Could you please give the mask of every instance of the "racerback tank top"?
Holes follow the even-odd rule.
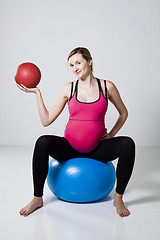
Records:
[[[99,97],[97,101],[86,103],[87,102],[82,102],[77,99],[78,86],[79,78],[76,82],[75,91],[73,97],[72,96],[73,86],[73,82],[72,85],[71,96],[68,105],[70,116],[64,132],[64,138],[66,138],[72,147],[79,152],[86,153],[91,151],[95,149],[99,144],[102,138],[105,133],[105,116],[108,106],[106,83],[105,79],[105,85],[106,97],[103,96],[102,88],[101,85],[100,80],[96,77],[99,89]]]

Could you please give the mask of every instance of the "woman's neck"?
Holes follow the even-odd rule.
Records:
[[[88,88],[92,87],[96,79],[93,75],[94,74],[89,74],[88,76],[83,79],[79,78],[79,81],[81,86],[90,87]]]

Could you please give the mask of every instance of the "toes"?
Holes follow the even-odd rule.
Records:
[[[21,209],[20,211],[20,215],[23,216],[28,216],[29,214],[29,212],[25,209]]]
[[[29,214],[28,210],[27,212],[26,210],[23,215],[24,216],[28,216]]]
[[[130,215],[130,211],[128,210],[123,210],[117,209],[117,212],[120,217],[126,217]]]
[[[130,212],[127,210],[122,211],[118,212],[118,213],[120,217],[126,217],[130,215]]]
[[[129,210],[125,210],[127,211],[124,211],[124,216],[129,216],[130,214]]]
[[[26,215],[26,211],[22,211],[24,212],[20,215],[25,216]]]
[[[124,215],[122,211],[118,210],[117,211],[117,212],[120,217],[124,217]]]
[[[124,215],[122,211],[119,215],[120,217],[124,217]]]
[[[24,215],[22,214],[26,211],[23,209],[21,209],[19,213],[21,214],[19,215]]]

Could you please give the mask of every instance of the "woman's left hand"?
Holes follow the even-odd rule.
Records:
[[[106,132],[103,136],[101,141],[103,141],[103,140],[111,138],[112,137],[108,134],[110,133],[107,133],[107,128],[105,128]]]

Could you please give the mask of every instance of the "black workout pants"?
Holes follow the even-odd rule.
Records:
[[[45,135],[38,138],[35,145],[33,157],[33,176],[34,192],[34,196],[38,197],[43,196],[43,190],[48,171],[49,156],[61,162],[72,158],[85,157],[92,158],[98,160],[102,162],[106,162],[114,160],[118,158],[117,168],[116,170],[117,182],[116,193],[123,194],[125,190],[132,173],[135,157],[135,144],[133,140],[129,137],[123,136],[106,139],[100,142],[100,143],[96,149],[88,153],[80,153],[73,149],[66,139],[62,137],[51,135]]]

